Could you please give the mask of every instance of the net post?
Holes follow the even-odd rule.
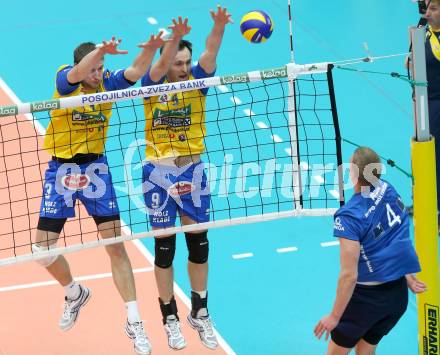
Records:
[[[439,271],[437,209],[435,143],[434,138],[429,135],[429,117],[426,85],[420,85],[416,83],[426,83],[427,78],[426,71],[425,46],[425,28],[410,27],[410,40],[412,45],[411,60],[411,69],[415,83],[414,94],[414,110],[415,136],[411,142],[412,165],[414,180],[413,190],[414,202],[414,228],[416,249],[420,260],[422,270],[419,275],[420,279],[427,284],[427,291],[417,295],[418,315],[418,328],[419,354],[439,354],[440,349],[439,332],[440,328]]]
[[[294,205],[294,209],[303,209],[303,200],[302,195],[303,189],[301,177],[300,152],[299,148],[296,103],[296,94],[295,83],[298,73],[297,65],[293,64],[287,64],[288,86],[288,107],[289,127],[289,131],[291,146],[291,154],[293,166],[293,173]]]
[[[329,86],[329,91],[332,113],[333,122],[335,133],[336,146],[337,166],[338,179],[339,199],[340,206],[343,206],[345,202],[344,190],[343,185],[344,185],[343,176],[343,170],[342,151],[341,144],[342,138],[341,138],[339,122],[338,113],[336,103],[335,93],[334,88],[334,84],[332,72],[334,65],[332,64],[328,64],[327,78]]]

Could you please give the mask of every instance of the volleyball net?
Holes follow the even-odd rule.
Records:
[[[343,202],[344,176],[341,153],[339,128],[332,74],[332,65],[327,62],[307,65],[289,64],[283,67],[231,75],[115,91],[0,107],[0,265],[6,265],[123,241],[138,238],[269,220],[287,217],[332,215]],[[78,201],[75,205],[76,217],[67,219],[56,249],[33,254],[32,249],[41,208],[49,210],[57,206],[41,202],[45,192],[44,175],[52,155],[42,147],[47,127],[54,112],[64,112],[69,108],[77,108],[79,116],[84,106],[102,111],[106,103],[111,103],[112,117],[102,138],[106,135],[104,153],[107,158],[122,220],[127,226],[124,235],[105,240],[100,237],[93,219]],[[177,93],[210,88],[206,95],[204,141],[205,149],[201,157],[208,181],[210,198],[210,222],[181,227],[178,220],[175,227],[152,231],[144,201],[145,186],[142,182],[142,166],[146,164],[145,149],[154,149],[155,143],[145,138],[144,98],[155,96],[167,104],[168,110],[152,117],[154,123],[167,126],[161,134],[171,143],[187,139],[185,127],[191,124],[191,109],[185,108],[174,109]],[[69,181],[71,186],[64,185],[60,193],[70,197],[90,183],[90,176],[66,170],[62,180]],[[83,130],[85,144],[90,133],[86,125],[71,130]]]

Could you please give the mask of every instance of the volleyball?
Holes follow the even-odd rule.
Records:
[[[243,16],[240,25],[240,29],[242,34],[245,39],[252,43],[258,43],[265,42],[271,35],[273,31],[273,24],[272,20],[268,14],[260,10],[255,10],[248,13]]]

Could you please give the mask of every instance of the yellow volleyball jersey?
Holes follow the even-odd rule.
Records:
[[[427,37],[429,40],[431,47],[432,52],[435,58],[439,61],[440,61],[440,46],[439,35],[440,29],[435,30],[430,26],[428,26]]]
[[[112,103],[105,103],[89,106],[51,110],[50,115],[51,119],[46,132],[44,143],[44,148],[53,156],[60,158],[69,159],[79,153],[84,154],[102,154],[104,151],[104,147],[110,118],[112,114]],[[53,97],[55,98],[67,97],[106,91],[102,81],[98,88],[92,91],[86,91],[81,84],[72,92],[66,95],[61,95],[56,88]],[[57,70],[57,74],[68,66],[64,65]]]
[[[197,89],[191,91],[168,94],[144,99],[144,111],[146,122],[145,130],[146,134],[146,156],[147,160],[152,159],[174,157],[188,155],[201,154],[205,151],[204,138],[206,133],[205,120],[206,95],[201,90]],[[195,78],[191,75],[189,81]]]

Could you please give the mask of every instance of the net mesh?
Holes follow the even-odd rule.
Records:
[[[210,188],[210,221],[207,227],[276,218],[293,214],[329,214],[341,205],[341,178],[337,168],[341,163],[338,125],[331,73],[326,66],[324,71],[310,71],[296,77],[288,77],[286,67],[283,74],[262,80],[252,79],[252,72],[244,75],[214,78],[204,84],[212,87],[207,93],[205,110],[206,118],[205,151],[202,155]],[[50,156],[43,148],[44,128],[48,126],[50,119],[48,107],[53,108],[49,102],[35,103],[22,108],[14,106],[0,107],[0,198],[0,265],[32,258],[31,245],[35,238],[44,186],[44,176]],[[142,166],[145,162],[145,121],[142,97],[114,102],[104,153],[107,157],[122,219],[137,238],[151,230],[144,201],[142,183]],[[76,249],[93,244],[101,239],[92,218],[77,200],[75,207],[76,217],[67,219],[57,247]],[[180,133],[168,128],[170,138]],[[29,108],[33,113],[17,113]]]

